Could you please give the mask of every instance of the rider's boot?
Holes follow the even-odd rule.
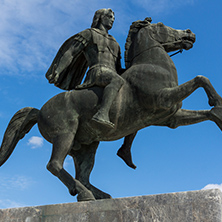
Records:
[[[107,110],[101,109],[93,116],[92,120],[105,126],[109,128],[114,128],[115,125],[111,122],[110,122]]]
[[[110,103],[105,101],[106,99],[104,98],[102,102],[102,105],[98,112],[93,116],[92,120],[96,122],[101,124],[110,128],[114,128],[114,124],[109,120],[109,109],[111,105]],[[94,83],[90,83],[86,82],[80,85],[77,85],[75,88],[76,90],[89,88],[90,87],[94,86]],[[105,95],[102,96],[105,97]],[[104,90],[105,92],[105,89]]]

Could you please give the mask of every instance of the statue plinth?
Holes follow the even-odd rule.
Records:
[[[210,190],[193,191],[174,193],[154,195],[133,197],[114,199],[84,202],[61,204],[32,207],[6,209],[0,210],[0,221],[5,221],[10,222],[15,221],[25,221],[38,222],[42,221],[53,222],[61,221],[90,222],[106,221],[127,222],[131,221],[150,222],[154,221],[163,222],[195,222],[199,221],[203,222],[222,222],[222,191],[215,189]]]

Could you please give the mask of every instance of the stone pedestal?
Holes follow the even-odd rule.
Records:
[[[32,207],[6,209],[0,210],[0,221],[9,222],[222,222],[222,194],[220,190],[203,190],[197,191],[175,193],[154,195],[123,198],[116,199],[85,202],[51,205]]]

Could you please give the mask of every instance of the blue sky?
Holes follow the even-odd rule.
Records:
[[[211,1],[203,0],[121,0],[101,0],[34,0],[30,1],[22,0],[2,0],[0,11],[0,90],[1,106],[0,113],[0,138],[1,140],[9,121],[16,111],[24,107],[30,106],[40,109],[42,105],[52,97],[62,91],[47,82],[45,78],[45,73],[60,46],[67,38],[80,31],[90,27],[95,10],[102,8],[110,8],[114,10],[116,19],[113,28],[110,32],[119,43],[123,54],[125,41],[130,26],[133,21],[147,17],[152,17],[153,23],[160,22],[177,29],[185,29],[189,28],[196,34],[197,40],[192,49],[174,57],[173,60],[176,64],[180,85],[200,74],[208,77],[218,93],[222,95],[221,57],[222,47],[221,14],[222,4],[220,0]],[[137,166],[136,171],[129,168],[115,155],[123,140],[112,142],[102,142],[98,150],[95,164],[91,177],[91,182],[100,189],[111,194],[113,198],[194,190],[199,190],[205,187],[220,187],[222,183],[222,150],[221,152],[222,138],[221,132],[215,123],[209,121],[186,127],[180,127],[174,130],[162,127],[151,127],[141,130],[135,139],[132,150],[134,162]],[[0,208],[40,205],[73,202],[77,199],[69,195],[66,187],[56,178],[45,169],[51,154],[51,144],[42,139],[36,125],[17,146],[11,157],[0,169]],[[183,102],[183,108],[198,110],[203,109],[209,109],[206,95],[203,89],[199,89]],[[65,168],[74,175],[73,161],[68,157],[65,163]]]

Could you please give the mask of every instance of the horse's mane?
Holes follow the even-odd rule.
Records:
[[[129,49],[132,43],[132,39],[133,35],[137,33],[140,29],[149,25],[152,21],[151,17],[148,17],[146,18],[142,21],[140,20],[133,22],[131,26],[130,25],[130,29],[126,40],[125,47],[125,54],[124,56],[125,60],[125,64],[126,68],[129,68],[130,64],[130,61],[128,57],[129,57]]]

